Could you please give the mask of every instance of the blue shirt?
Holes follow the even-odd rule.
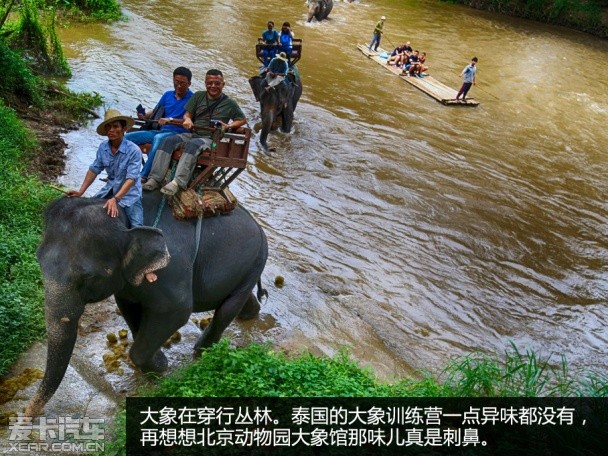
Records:
[[[129,207],[142,197],[142,186],[140,176],[140,171],[142,160],[142,156],[140,148],[129,140],[124,139],[115,155],[112,154],[109,140],[103,141],[98,148],[95,160],[89,168],[93,173],[98,174],[105,169],[108,175],[108,180],[106,184],[94,197],[99,198],[106,198],[110,195],[116,195],[119,191],[127,179],[131,178],[135,181],[134,185],[130,188],[129,192],[120,199],[119,205],[123,207]]]
[[[470,64],[468,65],[467,65],[463,71],[463,82],[468,83],[472,83],[474,82],[474,78],[477,70],[476,66]]]
[[[279,38],[281,46],[284,48],[288,48],[292,46],[292,37],[290,33],[281,33]]]
[[[275,30],[274,29],[271,31],[267,29],[263,32],[262,33],[262,37],[264,40],[266,44],[273,44],[277,42],[279,38],[279,33]]]
[[[162,106],[164,109],[163,117],[168,118],[182,119],[185,113],[185,105],[194,93],[189,89],[182,99],[178,100],[175,96],[175,90],[171,90],[164,93],[156,106]],[[165,124],[167,125],[162,126],[160,130],[163,131],[181,133],[188,133],[189,131],[178,125]]]

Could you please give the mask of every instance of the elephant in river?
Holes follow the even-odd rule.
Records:
[[[333,8],[333,0],[308,0],[308,13],[307,22],[311,22],[313,17],[320,21],[327,18]]]
[[[249,79],[249,82],[255,97],[260,103],[260,107],[262,123],[260,137],[260,143],[264,149],[268,150],[267,141],[268,133],[272,130],[277,128],[277,124],[279,121],[281,130],[285,133],[289,133],[292,127],[295,109],[302,93],[303,88],[302,81],[296,67],[293,67],[290,74],[286,78],[287,83],[280,83],[272,89],[267,91],[266,86],[265,78],[261,76],[255,76]]]
[[[235,317],[254,318],[259,312],[261,298],[268,293],[261,286],[261,277],[268,255],[267,239],[264,232],[249,212],[239,206],[227,215],[184,221],[175,219],[169,207],[162,202],[160,191],[144,193],[143,202],[146,226],[127,229],[124,209],[117,218],[110,218],[103,207],[104,200],[89,198],[62,198],[51,203],[45,213],[45,229],[42,241],[36,252],[44,279],[45,295],[45,313],[48,341],[46,371],[37,392],[25,409],[26,416],[38,416],[63,379],[74,348],[80,319],[86,304],[100,301],[114,295],[118,307],[130,329],[134,340],[129,355],[134,364],[146,372],[163,372],[169,364],[161,349],[164,342],[188,321],[192,312],[215,310],[213,319],[195,344],[195,354],[218,341],[225,329]],[[156,271],[157,280],[151,284],[144,279],[144,274]],[[156,219],[158,228],[151,227]],[[257,283],[257,294],[252,293]]]

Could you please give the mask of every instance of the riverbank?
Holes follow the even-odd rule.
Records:
[[[83,119],[76,118],[53,108],[37,109],[32,110],[26,106],[13,106],[19,118],[38,143],[37,149],[28,155],[26,162],[27,174],[35,176],[43,182],[54,182],[64,173],[67,159],[66,154],[67,144],[62,136],[69,131],[76,130],[82,126]],[[47,101],[47,106],[67,102],[75,96],[63,91],[53,94]],[[83,108],[86,112],[89,119],[98,118],[97,114],[89,108]],[[59,92],[56,88],[51,92]],[[91,104],[96,105],[97,101]]]
[[[512,1],[488,0],[443,0],[452,3],[462,4],[477,9],[500,13],[505,15],[529,19],[554,25],[558,25],[588,33],[603,38],[608,38],[608,7],[600,5],[594,1],[583,0],[540,2],[532,0],[516,0]]]

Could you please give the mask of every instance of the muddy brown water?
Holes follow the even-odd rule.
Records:
[[[264,280],[270,292],[254,338],[284,341],[294,347],[330,354],[349,345],[355,357],[388,378],[444,366],[452,357],[473,351],[502,352],[513,342],[520,350],[533,349],[544,355],[565,354],[571,365],[605,373],[608,362],[608,282],[606,148],[608,141],[608,42],[584,34],[439,2],[389,1],[336,3],[328,22],[305,24],[305,2],[181,1],[123,0],[127,22],[75,25],[59,31],[74,74],[68,85],[75,90],[101,92],[108,106],[132,113],[139,102],[150,109],[171,83],[171,70],[184,64],[194,72],[193,89],[201,89],[205,71],[216,66],[226,74],[226,92],[238,100],[252,124],[260,118],[246,79],[258,70],[252,46],[270,18],[279,23],[288,19],[305,46],[299,67],[305,86],[291,135],[273,134],[269,140],[276,152],[265,152],[253,144],[248,168],[231,187],[240,201],[254,213],[269,237],[270,257]],[[474,54],[479,58],[478,86],[470,92],[482,104],[475,109],[444,107],[357,52],[355,44],[369,41],[376,20],[386,14],[384,47],[410,40],[415,48],[427,52],[433,77],[457,89],[460,72]],[[94,124],[67,135],[69,162],[61,183],[77,189],[99,143]],[[286,277],[283,289],[272,286],[276,275]],[[233,331],[250,331],[236,324]]]

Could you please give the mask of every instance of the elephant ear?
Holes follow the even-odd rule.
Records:
[[[260,76],[254,76],[249,79],[249,83],[251,87],[256,100],[256,101],[260,102],[260,97],[263,86],[263,78]]]
[[[139,227],[129,230],[129,241],[127,250],[123,259],[123,269],[126,280],[130,283],[136,286],[140,285],[146,273],[156,271],[165,267],[169,262],[170,258],[164,238],[161,230],[149,227]]]

